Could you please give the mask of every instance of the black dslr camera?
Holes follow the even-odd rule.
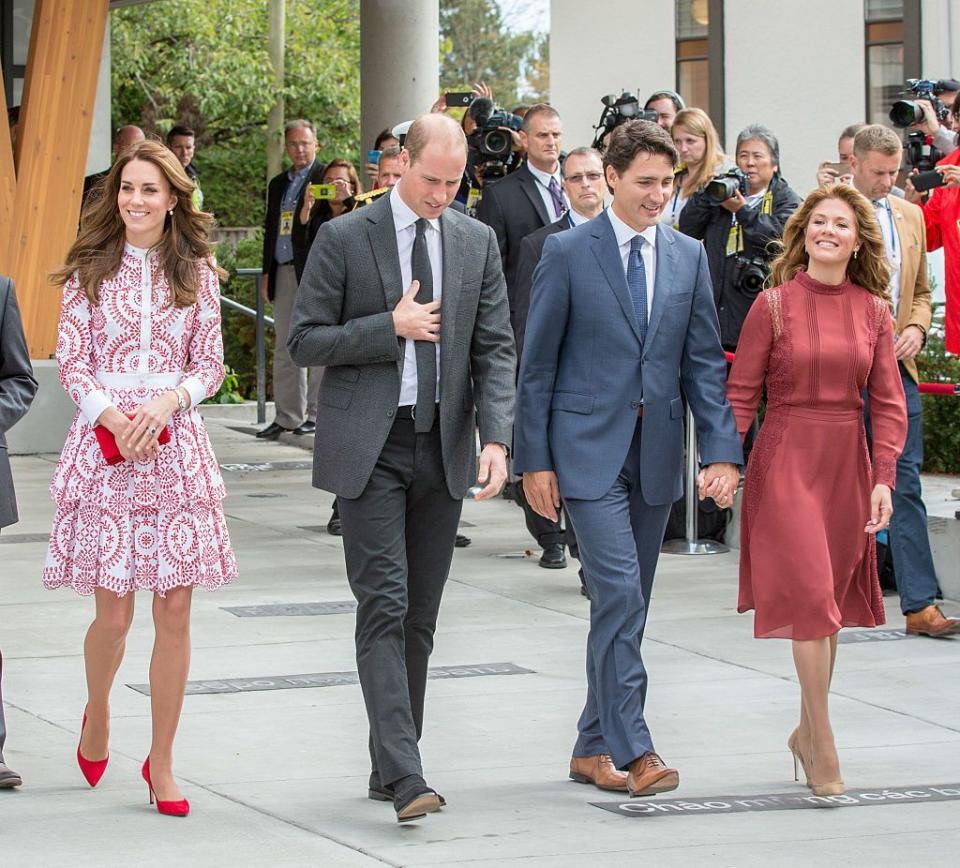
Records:
[[[748,181],[746,175],[737,167],[733,167],[723,174],[716,177],[706,185],[705,190],[707,196],[713,204],[720,204],[733,196],[739,191],[744,197],[748,193]]]
[[[484,166],[483,175],[485,181],[500,178],[506,175],[512,160],[513,151],[512,138],[508,130],[519,131],[523,122],[519,117],[495,106],[491,100],[484,98],[478,98],[471,104],[469,111],[478,126],[468,137],[468,145],[475,164]]]
[[[637,97],[634,93],[623,91],[619,97],[614,94],[608,94],[600,99],[604,106],[599,121],[595,128],[597,132],[592,144],[593,148],[602,151],[604,147],[604,138],[618,126],[630,120],[644,120],[655,122],[659,119],[656,111],[643,109]]]
[[[949,109],[937,96],[944,91],[936,81],[919,79],[907,79],[905,89],[900,95],[914,97],[914,99],[905,99],[894,102],[889,114],[890,120],[896,127],[905,128],[921,122],[923,118],[923,111],[916,101],[922,99],[930,102],[938,120],[942,124],[949,115]]]
[[[752,294],[758,293],[763,287],[769,275],[769,265],[767,259],[762,256],[755,256],[749,259],[738,254],[733,261],[737,271],[736,285],[741,289]]]
[[[920,131],[915,131],[908,134],[904,142],[904,155],[905,161],[909,166],[917,168],[919,172],[926,172],[932,170],[940,160],[944,159],[944,154],[930,143],[930,137]]]

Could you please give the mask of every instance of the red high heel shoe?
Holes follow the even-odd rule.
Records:
[[[109,760],[109,751],[106,758],[102,760],[91,761],[82,756],[80,749],[80,745],[78,742],[77,755],[77,762],[84,777],[91,787],[95,787],[98,783],[106,770]],[[81,742],[83,731],[87,722],[86,712],[84,712],[82,720],[81,733]]]
[[[144,779],[148,784],[150,797],[150,804],[154,804],[155,800],[158,812],[165,815],[185,817],[189,814],[190,808],[188,799],[165,801],[156,799],[156,794],[152,784],[150,773],[150,760],[148,756],[143,765],[142,770],[142,775]]]

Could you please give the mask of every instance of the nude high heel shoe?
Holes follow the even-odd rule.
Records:
[[[799,782],[799,770],[798,765],[803,768],[806,786],[810,787],[811,772],[806,758],[802,752],[800,746],[799,727],[792,732],[787,741],[787,745],[793,757],[794,771],[794,780]]]

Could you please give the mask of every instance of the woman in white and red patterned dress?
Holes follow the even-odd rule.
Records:
[[[61,382],[80,409],[70,428],[50,489],[57,506],[43,577],[46,588],[70,587],[82,595],[94,595],[97,610],[84,644],[88,696],[77,754],[79,766],[92,787],[100,780],[108,761],[109,693],[123,656],[137,589],[152,591],[155,640],[150,670],[153,740],[142,773],[162,813],[185,815],[189,809],[172,776],[172,748],[182,705],[190,658],[190,607],[193,587],[219,588],[238,574],[222,510],[225,488],[204,425],[195,405],[216,392],[224,375],[217,268],[206,236],[212,218],[196,210],[191,198],[193,185],[175,156],[158,142],[142,142],[122,154],[105,180],[102,196],[87,207],[79,237],[55,279],[64,287],[57,348]],[[124,461],[107,465],[94,431],[97,423],[113,433]],[[169,443],[157,442],[165,426],[170,430]]]

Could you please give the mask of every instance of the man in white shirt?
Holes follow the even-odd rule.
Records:
[[[570,765],[570,778],[608,790],[628,790],[631,795],[648,795],[676,789],[680,776],[657,755],[644,716],[647,680],[641,646],[657,561],[671,504],[682,495],[684,418],[681,383],[697,424],[703,492],[728,507],[737,486],[742,450],[725,389],[726,365],[703,245],[658,222],[671,193],[677,153],[668,133],[649,121],[635,120],[614,129],[604,156],[605,179],[614,196],[612,206],[594,220],[548,238],[534,278],[515,409],[514,470],[522,475],[525,495],[537,513],[556,521],[562,501],[574,525],[592,606],[587,652],[588,692]]]

